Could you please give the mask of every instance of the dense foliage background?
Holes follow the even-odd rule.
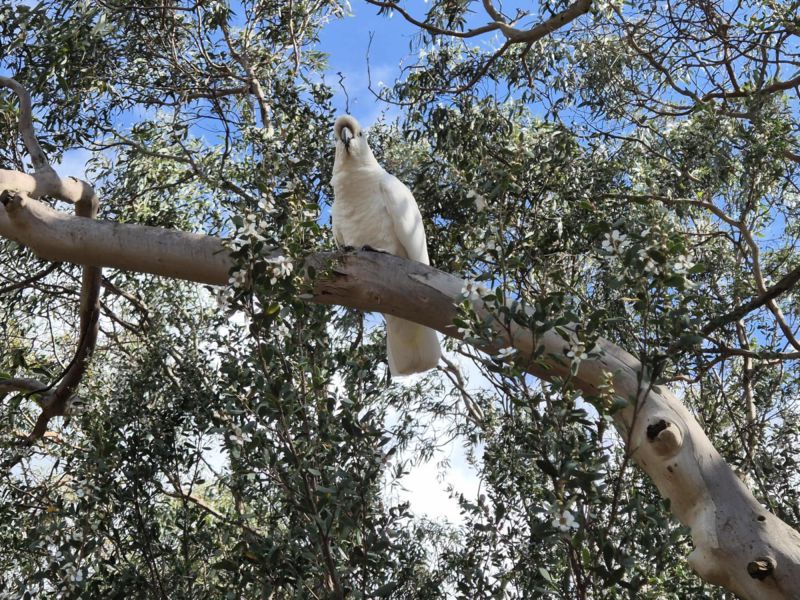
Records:
[[[33,93],[41,142],[54,162],[69,148],[93,151],[88,176],[101,195],[101,218],[202,232],[229,238],[241,266],[225,291],[133,273],[105,271],[100,342],[70,417],[33,448],[19,446],[38,414],[34,397],[9,393],[0,410],[0,592],[4,597],[123,598],[726,598],[691,573],[685,561],[691,543],[649,481],[632,467],[612,428],[613,398],[580,398],[567,381],[544,385],[517,369],[514,355],[483,356],[461,343],[447,346],[482,373],[481,386],[466,386],[454,365],[402,384],[388,380],[380,322],[355,312],[306,304],[298,270],[268,257],[275,246],[294,258],[333,245],[329,224],[332,104],[317,35],[350,7],[331,1],[48,1],[0,6],[0,72],[13,75]],[[798,6],[790,1],[599,2],[575,21],[536,42],[509,43],[497,32],[463,39],[457,34],[488,19],[479,4],[434,0],[404,8],[422,22],[410,64],[396,83],[380,91],[398,118],[373,124],[369,138],[380,161],[412,188],[425,218],[433,265],[476,281],[465,293],[483,293],[500,312],[522,299],[536,310],[522,317],[535,331],[577,321],[585,339],[569,353],[576,367],[600,334],[640,357],[655,380],[675,386],[721,452],[770,510],[795,527],[800,523],[797,296],[793,289],[737,320],[717,319],[800,267],[798,251]],[[0,240],[0,375],[58,380],[76,344],[80,268],[43,262],[15,243]],[[478,497],[460,497],[463,525],[421,519],[387,493],[420,461],[451,440],[465,447],[482,484]],[[18,111],[12,95],[0,97],[0,168],[25,169],[26,158],[15,135]],[[568,6],[561,0],[502,8],[527,28]],[[484,333],[466,309],[459,325],[475,339]],[[403,13],[376,0],[376,11]]]

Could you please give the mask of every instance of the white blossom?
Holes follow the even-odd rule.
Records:
[[[229,285],[236,287],[244,287],[247,283],[248,279],[248,275],[247,271],[240,269],[232,273],[229,279]]]
[[[261,197],[258,203],[258,207],[263,213],[268,214],[274,213],[276,211],[273,200],[264,193],[262,193]]]
[[[245,443],[251,441],[252,438],[250,434],[242,431],[238,426],[234,426],[234,430],[228,434],[228,439],[233,445],[241,446]]]
[[[268,261],[268,262],[272,264],[271,271],[272,276],[269,282],[274,285],[278,279],[280,279],[290,276],[293,270],[293,265],[290,259],[284,256],[279,256]]]
[[[685,273],[694,266],[694,263],[690,260],[688,256],[679,256],[672,268],[675,273],[681,274]]]
[[[501,361],[511,356],[517,352],[517,349],[512,347],[506,347],[499,350],[495,358]]]
[[[222,311],[228,310],[230,303],[233,298],[233,293],[229,287],[225,287],[221,289],[215,295],[215,300],[217,308]],[[232,278],[229,281],[230,284],[233,280]]]
[[[602,243],[602,249],[609,253],[618,253],[623,251],[629,244],[626,235],[615,229],[610,234],[606,234],[603,242]]]
[[[575,362],[579,362],[588,358],[588,355],[585,351],[585,345],[579,341],[577,344],[571,345],[569,350],[566,354],[567,357],[571,359]]]
[[[264,228],[263,224],[258,219],[257,215],[251,213],[246,216],[242,229],[238,233],[238,237],[240,241],[262,241],[265,239],[261,232]]]
[[[473,301],[480,300],[482,296],[486,294],[486,290],[484,287],[473,280],[466,280],[462,288],[461,293],[465,298]]]
[[[573,514],[565,509],[558,514],[557,513],[552,521],[552,526],[563,532],[567,532],[571,529],[577,529],[578,525]]]
[[[577,529],[579,526],[573,514],[564,507],[555,504],[551,504],[547,502],[542,502],[542,508],[553,517],[551,523],[553,527],[563,532],[567,532],[571,529]]]
[[[487,202],[485,197],[474,190],[470,190],[467,194],[467,199],[472,199],[478,212],[481,212],[485,210],[487,206]]]
[[[289,337],[291,333],[290,329],[286,323],[282,321],[280,321],[272,325],[271,331],[272,335],[278,338],[284,339]]]

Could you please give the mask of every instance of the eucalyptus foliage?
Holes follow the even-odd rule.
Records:
[[[0,588],[3,597],[117,598],[726,598],[726,592],[703,583],[688,569],[689,535],[673,521],[658,491],[634,468],[611,423],[620,398],[580,396],[567,380],[544,385],[522,372],[512,352],[480,356],[467,344],[448,342],[450,351],[481,374],[479,387],[445,366],[409,383],[389,380],[380,322],[353,311],[307,304],[299,258],[333,245],[328,216],[334,109],[317,34],[350,8],[339,1],[45,2],[0,6],[0,69],[13,75],[33,93],[39,136],[52,161],[77,148],[90,156],[88,175],[101,199],[100,218],[225,236],[238,264],[225,291],[134,273],[105,271],[100,341],[69,417],[33,448],[19,444],[37,417],[36,395],[7,394],[0,412]],[[577,323],[581,334],[566,355],[576,369],[601,334],[640,357],[654,383],[675,385],[727,461],[736,466],[762,502],[793,527],[800,525],[798,350],[765,305],[729,322],[726,314],[798,266],[798,86],[777,87],[797,69],[798,8],[789,2],[659,4],[600,2],[573,24],[533,43],[500,48],[422,29],[412,48],[418,61],[383,95],[401,108],[397,121],[375,123],[369,135],[378,159],[413,190],[425,220],[433,265],[471,280],[466,290],[536,331]],[[0,376],[58,380],[77,342],[78,266],[41,262],[26,249],[4,239],[0,244]],[[482,485],[477,497],[458,495],[462,524],[425,520],[389,492],[418,464],[451,440],[463,446]],[[17,104],[7,95],[0,97],[0,167],[23,169],[27,160],[16,137]],[[476,20],[473,3],[431,0],[422,24],[462,32]],[[776,299],[790,333],[797,331],[798,295],[791,289]],[[487,334],[465,301],[457,325],[470,340]],[[542,1],[523,21],[533,24],[567,5]],[[530,314],[516,311],[519,300],[535,308]]]

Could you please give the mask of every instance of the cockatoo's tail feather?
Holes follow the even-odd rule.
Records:
[[[441,356],[441,349],[436,333],[432,329],[386,314],[386,334],[388,361],[391,374],[396,376],[422,372],[435,368]]]

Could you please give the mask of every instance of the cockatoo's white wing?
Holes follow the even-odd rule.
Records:
[[[412,193],[401,181],[391,174],[385,172],[380,182],[380,192],[393,225],[395,235],[409,258],[427,265],[429,261],[425,234],[421,216],[419,209]]]

